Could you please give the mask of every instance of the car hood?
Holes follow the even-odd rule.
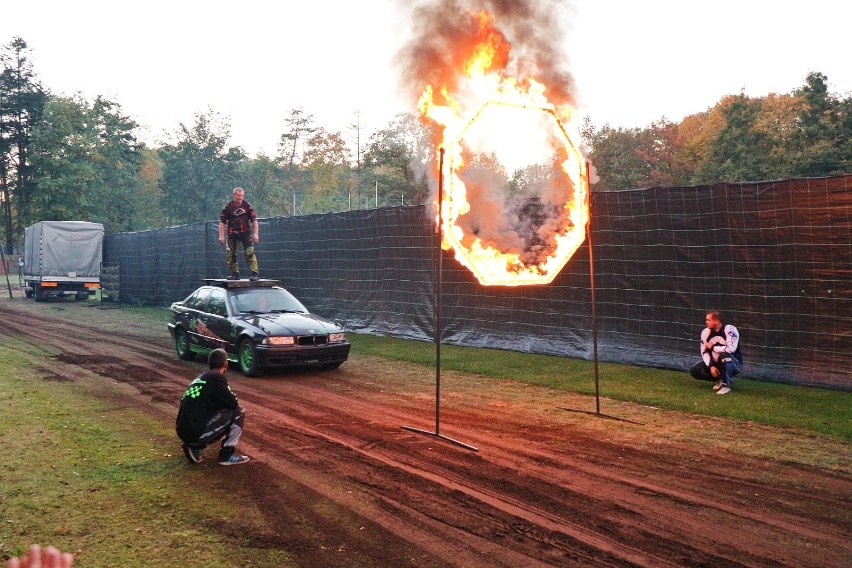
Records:
[[[342,327],[324,318],[312,314],[294,313],[284,313],[280,314],[262,314],[240,315],[239,319],[271,336],[277,336],[290,335],[294,336],[321,335],[332,333],[338,333],[343,331]]]

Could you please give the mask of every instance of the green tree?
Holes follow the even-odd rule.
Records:
[[[22,233],[21,215],[28,214],[35,185],[30,155],[30,139],[33,128],[41,118],[47,94],[38,81],[28,58],[29,49],[25,41],[16,36],[11,42],[0,49],[0,62],[2,66],[0,73],[0,199],[3,205],[3,220],[6,250],[11,253],[15,235]]]
[[[292,195],[287,185],[285,172],[278,161],[263,154],[259,154],[255,158],[244,161],[240,167],[240,186],[246,190],[248,199],[260,216],[268,217],[285,215],[289,213],[292,200]]]
[[[583,144],[589,153],[589,157],[596,167],[599,181],[593,188],[598,191],[618,190],[639,187],[640,183],[648,179],[650,168],[638,153],[641,143],[639,129],[612,128],[608,123],[598,129],[587,120],[581,129]]]
[[[182,123],[172,135],[172,140],[162,146],[160,154],[163,164],[163,203],[168,223],[188,223],[218,219],[219,212],[229,197],[233,188],[240,184],[239,176],[240,168],[246,157],[241,148],[228,146],[230,135],[230,121],[211,108],[205,113],[197,113],[192,127]]]
[[[162,183],[164,164],[157,150],[143,145],[140,149],[140,161],[138,177],[138,187],[132,202],[133,211],[132,220],[133,226],[127,230],[140,230],[165,227],[165,217],[162,205]]]
[[[826,75],[817,72],[807,74],[805,85],[794,92],[803,102],[797,115],[798,130],[792,138],[792,150],[789,157],[792,163],[792,176],[816,176],[833,175],[850,171],[850,138],[852,134],[848,128],[849,118],[847,112],[849,103],[841,101],[829,93]]]
[[[679,123],[671,123],[664,118],[641,130],[614,129],[607,126],[597,130],[588,116],[581,130],[585,146],[595,164],[601,180],[595,189],[619,189],[649,185],[680,185],[734,181],[756,181],[789,177],[838,175],[852,172],[852,97],[841,99],[829,93],[826,75],[816,72],[807,75],[804,86],[787,95],[771,93],[764,97],[748,97],[743,94],[726,96],[705,112],[689,115]]]
[[[329,132],[323,128],[319,128],[308,138],[303,158],[305,171],[311,176],[301,208],[304,213],[314,213],[348,209],[348,202],[357,182],[357,175],[350,166],[351,155],[341,132]]]
[[[142,158],[135,134],[138,124],[123,113],[120,105],[99,96],[94,101],[91,111],[92,119],[91,124],[97,133],[96,145],[90,158],[96,162],[98,175],[98,186],[92,189],[86,194],[94,199],[86,204],[109,232],[128,231],[140,228],[138,218],[141,181],[139,174]]]
[[[135,122],[123,115],[118,104],[98,96],[91,105],[78,95],[72,97],[49,97],[43,116],[32,132],[33,166],[37,182],[31,209],[23,218],[29,223],[41,219],[101,221],[109,232],[135,229],[135,202],[140,183],[139,172],[141,157],[134,132],[137,127]]]
[[[762,99],[754,99],[740,94],[726,97],[721,103],[725,124],[711,144],[711,153],[710,158],[703,171],[699,173],[702,182],[713,183],[720,181],[740,182],[767,179],[771,176],[771,158],[772,150],[771,139],[757,127],[762,109]]]
[[[754,123],[755,130],[765,135],[769,142],[769,158],[767,175],[773,178],[783,178],[795,176],[794,169],[795,160],[791,160],[791,155],[796,152],[796,138],[799,130],[798,117],[802,111],[805,103],[802,98],[791,94],[777,94],[771,93],[762,99],[761,110]]]
[[[365,188],[377,183],[380,191],[393,200],[398,196],[407,203],[424,203],[428,194],[428,183],[430,172],[436,171],[435,158],[435,147],[432,141],[435,136],[434,127],[428,127],[416,116],[410,113],[401,113],[390,121],[386,127],[375,132],[369,139],[364,158],[365,171],[363,177]]]
[[[678,185],[688,185],[700,183],[698,176],[698,172],[702,171],[710,159],[712,142],[724,123],[724,118],[716,108],[704,112],[686,116],[677,126],[677,140],[674,159],[676,163],[681,164],[682,176],[675,180]]]
[[[285,127],[285,132],[281,135],[279,143],[279,156],[282,162],[286,167],[291,168],[301,162],[303,150],[309,136],[317,130],[315,123],[314,115],[306,112],[302,107],[292,108],[289,116],[284,119]]]
[[[285,130],[280,139],[278,159],[284,169],[287,187],[291,195],[303,193],[309,182],[309,177],[302,167],[304,150],[308,139],[317,129],[314,120],[314,115],[306,112],[301,107],[291,109],[289,116],[284,119]],[[291,212],[296,215],[296,210]]]
[[[38,189],[33,196],[30,208],[22,214],[22,221],[28,224],[38,220],[74,220],[93,221],[85,204],[88,199],[86,193],[97,181],[97,164],[89,158],[97,142],[97,134],[94,128],[89,128],[90,112],[86,102],[78,97],[51,97],[45,106],[42,122],[33,131],[33,164],[39,178]]]

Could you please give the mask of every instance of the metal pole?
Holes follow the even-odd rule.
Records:
[[[441,245],[442,223],[443,183],[443,170],[445,150],[442,146],[439,150],[438,214],[435,230],[437,237],[437,261],[434,308],[434,338],[436,353],[436,376],[435,431],[431,432],[409,426],[402,426],[403,429],[423,434],[432,435],[457,445],[473,451],[478,451],[478,448],[440,434],[440,396],[441,374],[441,342],[442,282],[443,249]]]
[[[591,307],[593,346],[594,369],[596,412],[567,408],[561,408],[563,410],[588,414],[603,418],[607,418],[640,425],[643,425],[643,423],[624,418],[617,417],[600,413],[599,365],[596,309],[595,294],[593,252],[593,245],[591,233],[591,187],[588,183],[589,193],[589,218],[587,222],[587,240],[589,248],[590,284]],[[586,161],[586,179],[590,181],[590,164]]]
[[[378,184],[376,180],[375,185],[375,207],[378,208]]]
[[[441,246],[442,224],[443,184],[444,177],[443,172],[445,150],[442,146],[439,155],[438,213],[438,218],[436,223],[437,243],[437,274],[435,290],[435,308],[434,317],[436,356],[436,419],[435,434],[440,436],[440,393],[441,371],[441,341],[442,283],[443,247]]]
[[[586,184],[589,189],[589,217],[587,223],[587,237],[589,253],[590,287],[592,319],[593,350],[596,406],[596,412],[600,414],[599,366],[597,325],[596,310],[594,274],[593,247],[591,225],[591,193],[590,184]],[[590,181],[590,165],[588,161],[586,163],[586,179]]]

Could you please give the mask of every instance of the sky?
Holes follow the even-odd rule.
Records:
[[[34,71],[52,94],[81,94],[90,101],[99,94],[120,104],[124,113],[141,124],[140,137],[150,144],[163,143],[182,123],[191,126],[195,115],[213,109],[231,120],[231,144],[242,146],[248,153],[274,155],[290,109],[300,107],[314,116],[318,124],[354,139],[353,123],[361,125],[362,141],[400,112],[416,112],[415,102],[402,97],[395,54],[410,37],[413,23],[402,2],[391,0],[244,0],[237,2],[187,0],[124,2],[112,0],[0,0],[0,45],[22,36],[30,48]],[[849,44],[845,41],[852,5],[840,0],[712,0],[566,0],[554,16],[564,23],[565,35],[560,50],[575,81],[579,115],[589,115],[596,126],[645,127],[664,116],[673,122],[710,108],[725,95],[742,93],[751,96],[790,92],[803,85],[807,74],[815,70],[827,75],[830,92],[843,97],[852,94],[852,66],[848,61]]]

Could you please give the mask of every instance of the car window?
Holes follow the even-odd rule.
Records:
[[[186,307],[202,311],[205,311],[207,300],[210,293],[210,288],[200,288],[183,303]]]
[[[224,289],[213,289],[210,294],[207,304],[207,312],[214,315],[225,317],[227,316],[226,299],[226,293]]]
[[[241,312],[250,313],[259,311],[259,306],[255,294],[236,292],[231,294],[232,304],[237,312]]]
[[[285,290],[280,288],[249,288],[251,289],[236,290],[232,291],[233,306],[240,312],[247,313],[297,312],[307,312],[306,308],[293,296]]]

